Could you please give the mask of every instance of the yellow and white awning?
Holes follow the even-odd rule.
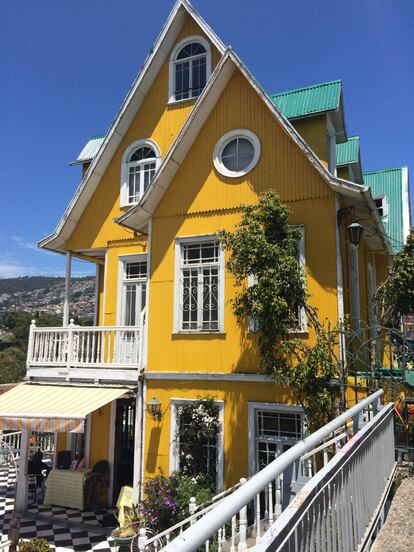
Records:
[[[44,432],[84,432],[84,422],[86,415],[120,397],[129,390],[124,388],[77,387],[73,386],[40,384],[36,383],[23,383],[0,396],[0,430],[24,430]]]

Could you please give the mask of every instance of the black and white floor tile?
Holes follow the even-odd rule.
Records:
[[[104,534],[93,530],[93,526],[100,527],[103,518],[109,512],[105,510],[86,512],[81,512],[77,510],[68,510],[54,506],[50,507],[39,505],[31,505],[28,509],[30,516],[22,516],[20,526],[20,537],[25,540],[37,537],[46,539],[54,552],[84,552],[90,551],[115,552],[114,542]],[[6,541],[13,510],[15,475],[12,471],[6,472],[0,470],[0,541]],[[42,516],[35,519],[31,516]],[[63,524],[67,520],[69,525]],[[45,518],[50,516],[50,521]]]

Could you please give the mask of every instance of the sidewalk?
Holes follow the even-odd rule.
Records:
[[[372,547],[370,552],[412,552],[414,548],[414,532],[413,528],[414,512],[414,476],[403,480],[394,497],[391,506],[387,519]]]

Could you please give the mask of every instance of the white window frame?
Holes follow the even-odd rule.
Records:
[[[192,97],[176,100],[175,97],[175,66],[177,61],[176,58],[181,49],[188,44],[193,42],[201,44],[206,49],[206,86],[211,75],[211,47],[209,42],[203,37],[199,35],[193,35],[183,39],[176,45],[171,54],[169,62],[169,76],[168,99],[168,104],[183,103],[181,102],[195,101],[199,96]],[[200,56],[193,56],[188,58],[188,60],[195,59]],[[191,89],[192,72],[190,72],[190,87]],[[178,62],[184,61],[186,60],[178,60]]]
[[[257,164],[260,158],[261,152],[261,146],[259,138],[251,131],[247,129],[235,129],[224,134],[218,141],[215,146],[213,153],[213,163],[216,170],[225,177],[236,178],[241,177],[249,173]],[[254,152],[253,159],[245,169],[238,171],[231,171],[224,165],[221,158],[224,148],[232,141],[237,138],[243,138],[248,140],[253,146]]]
[[[291,227],[300,230],[301,236],[298,241],[298,259],[299,265],[305,273],[305,279],[306,277],[306,269],[305,246],[305,225],[294,225]],[[298,320],[299,324],[297,328],[292,328],[291,333],[306,333],[308,330],[307,320],[305,308],[301,306],[299,313]],[[258,331],[257,325],[253,319],[249,316],[248,323],[248,330],[251,334]],[[248,288],[255,284],[255,277],[252,275],[248,275]],[[306,286],[306,280],[305,283]]]
[[[175,238],[175,262],[174,285],[174,303],[173,334],[217,334],[224,333],[224,309],[225,287],[225,269],[224,250],[219,245],[219,267],[218,274],[219,278],[218,303],[218,330],[182,330],[181,295],[181,264],[183,245],[188,244],[200,243],[214,241],[218,241],[218,237],[215,233],[208,235],[199,235]]]
[[[124,326],[123,313],[125,299],[124,286],[125,281],[124,278],[127,263],[142,262],[147,262],[147,276],[145,281],[147,288],[149,283],[148,266],[148,262],[147,253],[142,253],[138,254],[123,255],[118,257],[118,279],[117,302],[117,318],[116,316],[118,326]],[[136,280],[132,280],[133,283]]]
[[[257,459],[256,442],[257,438],[256,431],[256,414],[258,410],[264,410],[272,412],[299,413],[302,415],[302,434],[304,438],[306,434],[306,429],[304,421],[304,412],[302,407],[298,405],[293,405],[281,403],[254,402],[249,401],[248,404],[248,467],[249,477],[257,473]]]
[[[121,163],[121,176],[120,199],[120,208],[129,207],[140,202],[142,198],[142,195],[138,202],[129,202],[129,170],[130,164],[128,160],[135,150],[142,146],[146,146],[152,148],[155,154],[154,160],[155,164],[155,171],[156,173],[161,163],[161,153],[159,147],[153,140],[147,139],[139,139],[130,144],[123,155]],[[139,164],[144,164],[149,163],[150,159],[144,160]],[[133,162],[135,166],[137,163]]]
[[[383,195],[374,196],[373,198],[374,202],[377,200],[381,200],[382,202],[382,208],[383,214],[379,216],[381,217],[382,221],[387,222],[388,218],[388,206],[387,197],[384,193]]]
[[[169,473],[170,475],[179,469],[179,449],[176,437],[178,426],[178,418],[177,411],[178,407],[203,399],[172,398],[170,401],[171,408],[170,429],[170,441],[169,464]],[[224,400],[214,400],[214,405],[219,408],[219,419],[221,430],[218,435],[217,448],[217,464],[216,473],[217,491],[222,491],[224,487]]]

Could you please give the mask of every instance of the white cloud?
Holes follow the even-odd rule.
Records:
[[[20,236],[13,236],[12,238],[16,244],[24,248],[35,250],[37,251],[38,249],[35,244],[26,241]]]

